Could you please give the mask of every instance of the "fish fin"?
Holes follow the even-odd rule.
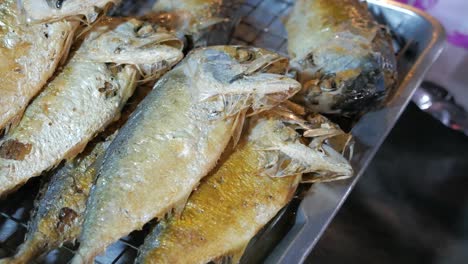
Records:
[[[352,176],[353,171],[351,166],[341,153],[325,143],[325,139],[334,136],[344,134],[344,133],[325,119],[317,119],[315,123],[310,123],[304,122],[295,118],[283,118],[282,115],[280,119],[274,117],[267,122],[260,116],[257,122],[261,122],[256,127],[251,133],[251,137],[255,142],[256,147],[261,154],[263,171],[261,173],[270,177],[283,177],[296,175],[306,173],[313,173],[315,181],[322,181],[346,178]],[[312,136],[316,136],[309,145],[305,145],[298,133],[294,129],[298,123],[300,130],[309,127],[308,134]],[[282,131],[281,136],[278,132],[270,133],[266,131],[278,131]]]
[[[236,117],[233,127],[232,138],[233,148],[237,145],[239,141],[244,127],[246,112],[246,110],[244,110],[240,112],[239,113]]]
[[[194,33],[196,34],[202,31],[215,25],[220,23],[229,21],[229,19],[227,18],[217,17],[214,17],[207,19],[200,24],[197,23],[196,26],[191,28],[190,31],[193,31],[190,33]]]
[[[306,111],[304,106],[297,104],[289,100],[285,100],[279,107],[284,107],[288,109],[295,114],[299,116],[304,116],[306,115]]]
[[[91,22],[90,21],[86,15],[86,20],[80,19],[82,18],[78,17],[74,18],[87,26],[83,28],[76,34],[76,39],[78,39],[85,35],[93,29],[95,25],[97,25],[99,21],[100,21],[106,16],[101,16],[96,18],[95,23]]]
[[[62,49],[62,54],[59,55],[60,59],[58,66],[65,65],[68,60],[69,56],[68,56],[72,45],[74,42],[75,38],[75,34],[78,29],[79,24],[77,23],[79,22],[70,22],[75,24],[73,24],[74,30],[70,31],[68,35],[69,36],[67,36]]]
[[[272,155],[278,155],[275,158],[277,165],[264,171],[265,173],[271,177],[282,177],[305,173],[314,173],[316,181],[323,181],[348,178],[352,176],[353,171],[351,166],[345,158],[331,147],[325,144],[313,148],[306,146],[299,142],[293,142],[291,143],[287,143],[281,146],[279,151]]]

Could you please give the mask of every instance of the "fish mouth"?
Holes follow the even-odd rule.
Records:
[[[289,59],[269,50],[261,48],[246,46],[211,46],[210,49],[218,50],[223,52],[227,54],[241,64],[249,64],[248,68],[243,73],[244,76],[249,75],[256,73],[261,73],[284,74],[288,71],[289,65]]]

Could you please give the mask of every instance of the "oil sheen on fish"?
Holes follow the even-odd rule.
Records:
[[[61,59],[67,54],[75,32],[79,24],[78,22],[61,21],[57,22],[32,25],[28,25],[20,23],[20,16],[16,2],[16,0],[5,0],[0,2],[0,79],[2,82],[0,89],[0,138],[4,130],[8,131],[11,126],[15,126],[20,119],[27,105],[30,101],[41,89],[52,75]]]
[[[108,245],[134,230],[139,229],[146,223],[154,218],[161,218],[173,210],[177,211],[184,206],[187,198],[198,183],[214,166],[231,138],[236,135],[247,111],[253,108],[252,114],[270,108],[291,96],[300,89],[299,83],[283,75],[271,72],[284,72],[287,67],[287,60],[274,53],[256,48],[229,46],[221,46],[199,49],[191,52],[186,59],[159,80],[152,91],[141,103],[107,150],[99,171],[99,176],[89,198],[82,232],[79,239],[81,245],[71,263],[91,263],[95,256],[104,250]]]
[[[28,226],[28,231],[25,241],[19,248],[17,253],[11,258],[1,259],[0,263],[5,264],[16,264],[29,263],[38,256],[60,246],[65,242],[72,242],[77,238],[81,229],[87,198],[92,185],[96,177],[96,170],[92,165],[104,152],[110,143],[111,139],[95,144],[89,153],[84,153],[74,160],[66,164],[52,175],[47,187],[35,205],[36,209]]]
[[[85,38],[82,45],[76,50],[67,64],[32,103],[27,109],[19,125],[0,142],[0,193],[3,194],[21,185],[30,178],[39,175],[44,171],[54,167],[65,159],[71,159],[81,152],[91,139],[119,116],[122,107],[133,92],[138,78],[138,72],[136,64],[150,62],[143,58],[150,57],[154,59],[152,65],[159,65],[163,71],[182,57],[181,46],[170,48],[166,45],[167,33],[149,32],[143,36],[138,35],[138,29],[142,28],[145,24],[134,19],[114,19],[106,18],[99,22]],[[109,61],[100,59],[100,55],[110,53],[107,49],[115,50],[117,45],[123,52],[109,57]],[[159,49],[165,50],[164,54],[154,51]],[[172,40],[167,43],[171,45],[176,43]],[[153,56],[156,52],[161,56]],[[92,45],[96,49],[89,49]],[[134,58],[128,54],[135,54]],[[108,45],[101,44],[106,41]]]
[[[311,172],[339,175],[346,177],[351,176],[352,170],[348,162],[341,156],[336,153],[329,156],[324,152],[319,151],[320,147],[310,148],[303,144],[298,133],[278,117],[270,116],[252,121],[250,132],[246,134],[230,156],[223,160],[202,182],[190,197],[180,218],[165,220],[159,224],[146,239],[140,250],[136,263],[198,263],[202,264],[211,262],[222,263],[221,259],[228,259],[233,263],[239,262],[244,250],[249,242],[261,228],[269,222],[291,199],[301,178],[302,173]]]
[[[53,173],[52,177],[38,197],[35,203],[35,212],[31,220],[28,225],[28,231],[25,242],[20,246],[17,253],[11,258],[4,259],[0,260],[1,264],[28,263],[33,259],[40,255],[56,248],[66,242],[74,242],[78,237],[82,226],[87,199],[92,185],[94,184],[97,174],[95,163],[103,156],[105,150],[114,138],[117,132],[128,119],[130,115],[145,96],[151,91],[152,87],[147,84],[139,86],[122,111],[121,118],[107,127],[105,131],[101,133],[86,147],[85,151],[73,160],[57,171]]]
[[[390,36],[386,29],[375,21],[367,8],[367,4],[356,0],[297,0],[286,25],[288,36],[288,50],[292,59],[291,65],[298,73],[299,80],[303,85],[302,90],[292,100],[304,105],[309,111],[350,115],[356,114],[376,107],[388,97],[396,83],[396,62]]]
[[[109,6],[119,4],[121,0],[17,0],[20,4],[26,16],[26,21],[36,23],[38,22],[59,20],[64,18],[71,19],[78,18],[78,16],[85,16],[88,22],[94,22],[97,18],[99,14]]]

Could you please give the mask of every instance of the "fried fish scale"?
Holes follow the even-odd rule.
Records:
[[[315,172],[344,177],[351,177],[352,169],[348,162],[341,157],[327,156],[326,152],[319,152],[320,147],[309,148],[302,143],[298,133],[275,115],[254,120],[250,132],[246,134],[230,156],[226,157],[202,182],[190,197],[185,208],[180,217],[163,221],[151,232],[140,249],[136,263],[207,263],[229,258],[232,263],[238,263],[245,248],[258,231],[272,219],[291,199],[301,179],[302,172]]]
[[[67,53],[71,44],[74,34],[79,25],[79,22],[61,21],[41,24],[29,25],[22,23],[16,0],[5,0],[0,2],[0,80],[2,80],[2,84],[0,88],[0,138],[3,130],[8,131],[11,126],[14,127],[19,121],[26,107],[32,98],[38,94],[47,81],[53,74],[60,61]]]
[[[19,248],[17,253],[11,258],[1,259],[0,263],[5,264],[15,264],[28,263],[35,258],[43,253],[58,247],[65,242],[72,242],[77,238],[81,229],[82,219],[86,205],[86,201],[95,178],[96,174],[95,167],[92,166],[103,153],[110,143],[110,138],[108,141],[100,142],[93,147],[92,151],[73,161],[53,173],[44,193],[36,203],[36,210],[31,220],[28,225],[28,232],[26,236],[25,241]]]
[[[298,79],[303,85],[302,90],[292,100],[304,105],[311,112],[333,113],[347,115],[354,115],[377,107],[388,98],[396,84],[396,60],[392,46],[391,36],[386,28],[378,24],[367,9],[367,4],[356,0],[297,0],[286,24],[288,36],[288,50],[291,57],[291,65],[298,73]]]
[[[159,218],[184,205],[187,198],[198,183],[214,166],[231,138],[235,136],[247,110],[252,108],[256,112],[272,107],[291,96],[301,88],[297,82],[282,75],[266,72],[279,70],[286,71],[286,59],[274,53],[260,49],[254,48],[227,46],[201,48],[191,52],[183,62],[162,77],[156,84],[153,90],[142,102],[108,149],[99,170],[99,176],[89,198],[82,232],[79,239],[81,245],[71,263],[92,263],[95,256],[103,251],[108,245],[134,230],[139,229],[146,223],[154,218]]]
[[[14,256],[10,258],[0,260],[0,263],[8,264],[21,263],[28,263],[33,259],[40,255],[56,248],[67,242],[73,242],[78,238],[83,221],[86,204],[91,188],[95,181],[97,174],[96,166],[95,165],[102,156],[110,143],[115,137],[118,130],[127,121],[130,114],[134,111],[136,107],[153,87],[146,84],[138,87],[134,94],[129,100],[122,112],[121,118],[117,121],[113,123],[102,133],[95,138],[78,157],[53,173],[50,180],[38,196],[35,205],[34,213],[28,225],[28,231],[25,241],[19,248]]]
[[[176,47],[168,47],[176,43],[172,39],[166,43],[168,33],[151,31],[143,36],[139,35],[137,30],[146,24],[134,19],[115,19],[107,18],[99,22],[89,33],[75,52],[68,63],[46,87],[42,93],[35,99],[27,109],[19,125],[6,136],[0,143],[0,194],[4,194],[23,184],[29,178],[40,175],[44,171],[54,167],[65,159],[71,159],[81,152],[89,141],[99,132],[118,117],[123,106],[134,90],[139,76],[137,65],[141,63],[141,58],[151,57],[153,61],[148,68],[152,71],[165,70],[178,61],[182,57],[180,41]],[[132,51],[119,54],[101,61],[100,54],[110,53],[107,49],[114,51],[116,44],[123,50]],[[89,45],[96,47],[98,49],[89,49]],[[127,56],[123,59],[119,56],[123,54]],[[160,49],[165,52],[158,52],[153,52]],[[112,63],[113,58],[118,64]],[[161,56],[154,56],[157,53]]]

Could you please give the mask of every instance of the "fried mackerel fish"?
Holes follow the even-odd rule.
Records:
[[[304,88],[292,99],[305,106],[309,111],[316,112],[350,115],[358,114],[376,107],[388,97],[396,83],[396,63],[390,35],[385,28],[375,21],[367,8],[367,4],[356,0],[297,0],[286,24],[288,36],[288,50],[291,57],[291,65],[298,73],[298,78]]]
[[[65,58],[71,44],[75,32],[79,25],[78,21],[68,21],[64,20],[51,23],[28,25],[22,20],[16,0],[4,0],[0,2],[0,79],[3,83],[0,87],[0,136],[18,123],[27,105],[30,101],[41,89],[54,72],[61,59]]]
[[[28,225],[28,232],[26,236],[25,241],[19,248],[17,253],[11,258],[0,259],[0,264],[16,264],[29,263],[34,259],[42,254],[58,247],[67,242],[73,242],[79,235],[86,205],[86,201],[95,178],[96,174],[94,163],[102,156],[112,139],[110,137],[108,140],[100,142],[91,147],[89,153],[84,153],[71,162],[67,163],[61,168],[54,172],[41,197],[35,203],[35,211]]]
[[[79,239],[80,247],[71,263],[92,263],[95,256],[103,251],[108,245],[134,230],[139,229],[146,223],[154,218],[161,218],[172,211],[179,211],[184,205],[189,195],[199,182],[215,165],[231,138],[238,135],[246,113],[253,114],[270,108],[287,99],[300,89],[299,83],[276,72],[285,72],[288,64],[286,59],[274,53],[258,48],[227,46],[217,46],[192,51],[183,62],[162,77],[156,84],[153,90],[142,102],[108,148],[99,169],[99,175],[88,200],[83,228]]]
[[[13,257],[0,260],[1,264],[29,263],[37,257],[59,247],[64,243],[74,243],[80,234],[87,200],[92,186],[97,176],[97,166],[105,151],[117,133],[118,129],[122,127],[136,107],[152,88],[148,83],[139,86],[122,111],[121,117],[118,121],[114,122],[88,144],[85,150],[73,160],[67,163],[52,174],[50,179],[40,192],[34,204],[34,211],[28,226],[28,232],[24,242]]]
[[[45,88],[43,92],[32,102],[18,126],[7,135],[0,143],[0,193],[4,194],[21,185],[30,178],[36,176],[60,163],[64,159],[70,160],[82,151],[88,142],[99,132],[118,117],[123,106],[134,90],[140,74],[139,68],[145,69],[146,74],[159,75],[159,71],[164,71],[182,58],[182,43],[169,33],[153,31],[153,26],[135,19],[120,19],[104,18],[88,32],[67,64]]]
[[[262,227],[268,223],[292,198],[301,179],[302,173],[313,172],[318,181],[331,179],[351,177],[352,173],[351,165],[337,152],[327,145],[322,144],[324,138],[337,136],[336,129],[323,119],[324,123],[310,129],[309,133],[320,135],[320,144],[306,145],[289,120],[273,115],[264,115],[251,121],[251,126],[231,155],[224,159],[201,183],[191,196],[180,218],[173,218],[160,222],[147,238],[140,250],[136,263],[208,263],[212,261],[219,263],[229,259],[231,263],[238,263],[248,243]]]

